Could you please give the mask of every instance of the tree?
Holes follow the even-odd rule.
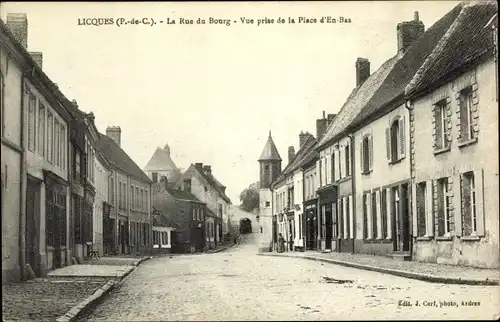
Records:
[[[254,183],[240,193],[240,201],[241,203],[240,208],[245,211],[250,212],[251,212],[255,209],[259,209],[259,193],[258,184]]]

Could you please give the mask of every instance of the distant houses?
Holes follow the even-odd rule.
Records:
[[[358,58],[355,63],[356,81],[355,87],[337,114],[316,120],[317,133],[309,148],[300,135],[299,151],[290,146],[287,166],[281,171],[281,159],[270,135],[259,160],[260,174],[260,214],[266,242],[259,247],[261,251],[276,250],[279,233],[284,237],[286,251],[310,250],[384,255],[399,259],[493,268],[499,268],[498,156],[498,140],[488,140],[498,133],[497,4],[491,2],[458,5],[426,30],[416,11],[413,20],[397,24],[397,47],[393,55],[371,74],[368,58]]]

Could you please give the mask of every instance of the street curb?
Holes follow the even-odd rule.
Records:
[[[275,255],[275,254],[257,253],[257,255],[262,256],[278,257],[297,258],[312,260],[349,267],[371,271],[393,275],[413,279],[425,281],[433,283],[451,284],[474,285],[484,285],[489,286],[500,285],[500,280],[492,279],[466,278],[468,279],[452,277],[438,276],[427,274],[404,271],[362,264],[330,259],[321,258],[312,256]]]
[[[82,311],[89,307],[91,305],[103,296],[108,293],[113,289],[116,284],[115,280],[110,280],[90,296],[85,299],[71,309],[64,315],[58,318],[55,322],[71,322],[76,320]]]
[[[212,252],[210,253],[212,254],[220,252],[228,249],[234,246],[236,244],[234,243],[226,247],[222,248],[219,249]]]
[[[146,256],[133,263],[133,267],[131,265],[119,279],[118,281],[110,280],[104,285],[96,291],[90,296],[85,299],[72,308],[64,315],[58,318],[55,322],[71,322],[75,321],[84,310],[88,309],[91,305],[95,303],[101,298],[108,293],[117,285],[122,281],[136,269],[141,263],[145,261],[154,258],[151,256]]]

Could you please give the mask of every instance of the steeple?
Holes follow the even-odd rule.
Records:
[[[271,135],[271,131],[269,131],[269,136],[259,159],[260,169],[260,188],[270,188],[272,183],[281,173],[281,162],[282,160],[274,143]]]
[[[271,131],[269,131],[269,136],[260,157],[258,161],[269,161],[273,160],[280,161],[282,160],[274,143],[271,135]]]

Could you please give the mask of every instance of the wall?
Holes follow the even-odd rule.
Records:
[[[354,167],[356,184],[356,207],[355,211],[356,217],[356,251],[360,252],[376,254],[385,254],[393,251],[393,246],[391,237],[392,233],[389,228],[387,239],[378,239],[371,241],[364,240],[364,230],[363,193],[367,192],[371,192],[375,193],[376,189],[383,188],[410,180],[410,156],[409,149],[410,145],[409,126],[409,113],[405,106],[401,105],[392,111],[377,119],[368,124],[354,133],[355,147],[355,163]],[[388,160],[386,150],[386,130],[398,116],[404,121],[404,155],[398,162],[392,163]],[[361,167],[361,149],[362,141],[365,135],[370,135],[372,139],[372,171],[367,174],[362,174]],[[381,222],[380,208],[377,217],[377,223]],[[388,225],[390,225],[390,217],[388,212]],[[368,218],[368,227],[372,221]]]
[[[2,281],[18,280],[20,276],[19,259],[19,240],[20,236],[19,217],[26,210],[20,209],[21,169],[21,135],[20,131],[21,127],[21,70],[11,59],[7,59],[7,56],[3,46],[0,46],[0,69],[5,87],[2,96],[2,117],[1,172],[1,199],[2,231]]]
[[[268,252],[270,249],[272,241],[272,218],[275,199],[273,199],[273,192],[269,189],[260,189],[259,192],[259,223],[262,228],[262,234],[260,234],[259,247],[259,252]],[[265,206],[267,201],[269,201],[269,206]]]
[[[103,256],[103,203],[108,201],[108,171],[100,160],[97,157],[94,162],[94,166],[96,194],[95,198],[93,216],[93,236],[94,250],[98,250],[100,256]]]
[[[460,195],[460,175],[465,172],[482,170],[483,178],[482,197],[484,214],[484,237],[467,239],[456,235],[461,230],[456,226],[448,240],[439,240],[435,237],[425,240],[417,240],[414,246],[414,258],[422,261],[495,268],[499,268],[499,218],[498,197],[499,193],[498,178],[498,119],[498,105],[495,80],[495,64],[492,59],[471,71],[462,75],[414,103],[413,108],[416,135],[414,148],[415,168],[415,183],[427,180],[434,180],[446,176],[452,179],[452,191],[451,198],[457,200]],[[476,98],[478,115],[478,139],[476,143],[462,148],[458,146],[458,122],[456,93],[468,79],[474,79],[475,74]],[[433,98],[437,95],[450,96],[451,112],[451,146],[449,151],[434,155],[433,144],[432,110]],[[457,223],[460,206],[454,203],[452,211],[454,215],[452,220]]]

